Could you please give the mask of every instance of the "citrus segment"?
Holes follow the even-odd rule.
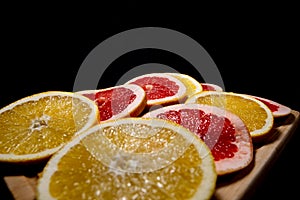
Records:
[[[119,118],[132,116],[133,117],[138,116],[142,112],[146,105],[146,95],[144,90],[140,86],[132,84],[125,85],[121,85],[104,89],[94,90],[87,90],[76,92],[82,95],[87,97],[92,100],[97,104],[99,110],[100,118],[101,122],[105,121]]]
[[[78,197],[88,199],[210,199],[215,189],[217,176],[213,159],[210,151],[203,141],[198,138],[193,133],[181,126],[169,121],[157,119],[127,118],[122,118],[100,124],[90,129],[66,145],[50,159],[43,171],[38,181],[38,199],[77,199]],[[178,145],[180,141],[186,143],[186,148],[177,150]],[[147,167],[147,171],[139,166],[148,163],[155,168]],[[174,149],[170,152],[164,150],[164,148]],[[161,166],[161,160],[165,160]]]
[[[88,98],[68,92],[50,91],[52,92],[44,92],[23,98],[4,107],[0,111],[0,161],[17,162],[22,162],[38,160],[46,158],[50,156],[60,148],[64,144],[70,140],[73,136],[97,123],[98,123],[98,111],[96,105],[91,101]]]
[[[237,171],[247,166],[252,161],[253,155],[253,149],[252,140],[249,132],[242,120],[237,116],[231,113],[230,112],[214,106],[195,104],[178,104],[176,105],[168,106],[151,111],[142,116],[145,118],[159,118],[173,121],[187,128],[201,138],[211,150],[214,158],[218,175],[222,175]]]
[[[258,100],[248,95],[244,94],[229,92],[205,91],[204,92],[198,93],[187,99],[186,103],[193,103],[213,105],[219,107],[226,109],[230,111],[240,117],[244,122],[249,130],[252,137],[258,139],[266,134],[272,129],[273,125],[274,119],[273,115],[271,111],[265,104]]]
[[[126,83],[124,84],[136,84],[142,87],[146,93],[147,103],[148,106],[170,104],[177,103],[185,98],[186,98],[186,90],[187,90],[185,86],[181,81],[174,77],[165,73],[151,73],[149,74],[141,75],[134,78],[130,80]]]
[[[202,91],[202,85],[194,78],[186,74],[178,73],[166,73],[177,78],[186,86],[187,90],[187,97],[191,96],[191,95]]]

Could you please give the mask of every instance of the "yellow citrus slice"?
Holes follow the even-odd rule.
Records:
[[[203,141],[193,133],[187,129],[173,122],[161,119],[152,119],[134,118],[131,117],[127,118],[120,118],[113,121],[108,121],[95,126],[77,137],[66,145],[53,156],[51,158],[38,178],[37,199],[106,199],[195,199],[210,199],[215,191],[217,176],[213,158],[209,149]]]
[[[244,94],[229,92],[207,91],[203,91],[192,96],[186,100],[186,103],[192,103],[205,104],[217,106],[228,110],[240,117],[244,122],[248,129],[252,138],[255,139],[261,138],[261,137],[266,135],[273,127],[274,119],[273,115],[271,111],[265,104],[251,96]]]
[[[202,91],[202,85],[194,78],[186,74],[178,73],[166,73],[177,78],[181,81],[182,81],[185,86],[186,86],[187,90],[187,97],[191,96],[191,95]]]
[[[98,109],[95,103],[88,98],[81,95],[76,95],[70,92],[53,91],[49,91],[36,94],[23,98],[4,107],[0,111],[0,161],[7,162],[27,162],[43,160],[43,159],[48,158],[59,149],[62,145],[71,140],[73,136],[89,128],[98,122]]]

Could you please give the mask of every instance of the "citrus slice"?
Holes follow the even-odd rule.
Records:
[[[249,132],[242,120],[237,116],[226,110],[214,106],[195,104],[178,104],[174,105],[168,106],[151,111],[142,116],[146,118],[159,118],[173,121],[187,128],[201,138],[211,150],[215,161],[216,169],[218,175],[222,175],[237,171],[244,168],[250,164],[253,158],[253,146],[251,137]]]
[[[24,98],[23,98],[4,107],[0,111],[0,161],[7,162],[24,162],[39,161],[48,158],[66,143],[75,135],[80,133],[98,122],[98,110],[94,102],[85,97],[68,92],[52,91],[35,94]]]
[[[223,88],[218,85],[210,83],[201,83],[203,90],[204,91],[223,91]]]
[[[243,120],[247,127],[250,132],[252,139],[258,139],[265,135],[272,129],[274,121],[273,115],[271,111],[265,104],[258,100],[248,95],[244,94],[229,92],[206,91],[199,93],[192,96],[186,100],[186,103],[193,103],[213,105],[219,107],[226,109],[230,111],[238,116]]]
[[[146,94],[144,90],[140,86],[133,84],[129,84],[125,85],[121,85],[104,89],[94,90],[85,90],[77,92],[78,93],[85,96],[94,101],[97,105],[99,110],[101,122],[114,119],[132,116],[133,117],[138,116],[142,112],[146,105]]]
[[[194,78],[186,74],[178,73],[166,73],[177,78],[186,86],[187,90],[187,97],[191,96],[191,95],[202,91],[202,85]]]
[[[122,118],[111,121],[105,122],[95,126],[79,136],[66,145],[57,153],[52,157],[46,165],[38,180],[37,195],[38,199],[119,199],[195,199],[199,200],[204,199],[210,199],[215,191],[217,175],[215,169],[214,161],[211,153],[209,149],[202,140],[189,130],[170,121],[158,119],[145,119],[139,118]]]
[[[256,96],[250,95],[253,97],[261,101],[269,107],[269,108],[272,112],[274,117],[280,117],[289,115],[291,112],[291,108],[288,107],[272,100]]]
[[[147,102],[147,106],[162,105],[172,104],[177,103],[181,101],[184,101],[184,98],[186,98],[186,92],[187,90],[184,84],[178,79],[172,76],[165,73],[148,73],[150,74],[141,75],[134,78],[130,80],[126,83],[125,84],[131,83],[132,84],[136,84],[142,87],[146,93]]]

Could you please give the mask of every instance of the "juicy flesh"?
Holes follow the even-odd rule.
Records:
[[[156,152],[160,150],[171,141],[174,136],[174,132],[168,129],[159,130],[157,134],[147,137],[143,135],[137,137],[132,135],[132,131],[141,132],[141,129],[148,131],[149,127],[145,126],[127,127],[124,125],[121,127],[109,127],[100,132],[95,132],[90,135],[82,142],[72,147],[67,154],[63,156],[58,164],[58,169],[51,178],[50,189],[51,195],[59,199],[75,199],[79,197],[84,197],[88,199],[179,199],[186,199],[193,196],[202,180],[202,171],[200,166],[202,161],[196,148],[194,145],[190,145],[185,149],[184,154],[179,157],[167,166],[148,172],[131,173],[127,171],[120,170],[117,166],[110,164],[110,166],[95,157],[87,147],[87,142],[93,142],[101,133],[111,142],[109,143],[127,152],[136,153],[147,153]]]
[[[238,96],[233,96],[227,95],[229,96],[208,95],[210,96],[204,96],[197,99],[197,103],[204,104],[212,105],[227,109],[228,110],[240,117],[246,125],[250,132],[260,129],[262,129],[265,124],[266,124],[267,114],[263,108],[258,104],[257,103],[247,99],[246,98],[242,98]]]
[[[116,88],[114,89],[97,92],[96,94],[85,94],[83,95],[95,101],[98,106],[99,111],[100,115],[100,120],[103,121],[110,119],[111,117],[120,113],[126,109],[136,98],[136,94],[132,91],[126,88]]]
[[[135,82],[131,82],[140,86],[145,90],[146,94],[148,100],[152,100],[159,99],[176,95],[179,89],[179,87],[176,83],[172,81],[167,78],[161,77],[146,77],[133,81]]]
[[[207,115],[204,111],[195,109],[182,109],[177,111],[173,110],[167,111],[163,113],[157,115],[158,118],[171,120],[187,128],[191,131],[198,135],[208,146],[211,150],[215,160],[216,161],[227,158],[230,158],[234,156],[234,153],[238,151],[238,147],[233,143],[236,141],[235,134],[235,129],[230,120],[224,117],[220,117],[216,115],[208,113]]]
[[[83,127],[86,122],[91,111],[88,105],[81,102],[77,99],[70,97],[63,97],[54,96],[50,97],[45,97],[37,101],[29,101],[23,104],[15,106],[15,107],[0,114],[0,154],[7,154],[11,153],[20,155],[38,153],[42,151],[60,146],[64,142],[69,141],[76,131]]]
[[[175,75],[175,77],[179,79],[182,83],[183,82],[187,89],[187,94],[190,95],[194,94],[194,93],[201,91],[199,90],[200,91],[196,90],[198,89],[196,85],[190,80],[188,79],[190,78],[182,77],[179,75]]]

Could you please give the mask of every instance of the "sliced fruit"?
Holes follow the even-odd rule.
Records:
[[[266,135],[273,127],[274,119],[273,115],[271,111],[265,104],[258,100],[248,95],[244,94],[229,92],[205,91],[204,92],[198,93],[194,95],[187,99],[186,103],[193,103],[213,105],[230,111],[240,117],[244,122],[249,130],[251,135],[253,139],[257,139],[261,137]]]
[[[191,95],[202,91],[202,85],[194,78],[186,74],[178,73],[166,73],[177,78],[186,86],[187,90],[187,97],[191,96]]]
[[[173,121],[187,128],[201,138],[211,150],[215,161],[217,173],[218,175],[222,175],[237,171],[244,168],[249,165],[253,158],[253,146],[251,137],[249,132],[242,120],[237,116],[226,110],[214,106],[195,104],[179,104],[168,106],[151,111],[142,116],[145,118],[159,118]]]
[[[204,91],[223,91],[223,88],[218,85],[210,83],[201,83],[203,90]]]
[[[158,119],[128,118],[121,118],[114,121],[109,121],[93,127],[69,143],[51,158],[45,167],[39,178],[37,190],[38,199],[78,199],[78,197],[85,199],[196,199],[210,199],[215,191],[217,175],[215,169],[214,161],[211,153],[209,149],[201,139],[184,127],[170,121]]]
[[[44,92],[25,97],[4,107],[0,111],[0,161],[5,162],[29,162],[42,160],[48,158],[76,135],[89,128],[100,120],[98,118],[99,115],[97,107],[94,102],[87,98],[70,92],[50,91],[48,92]]]
[[[144,109],[146,105],[146,94],[144,90],[140,86],[133,84],[129,84],[125,85],[121,85],[104,89],[94,90],[87,90],[76,92],[85,96],[94,101],[97,105],[99,110],[101,122],[125,117],[130,117],[130,116],[134,117],[139,115]]]
[[[253,97],[261,101],[269,107],[269,108],[272,112],[274,117],[280,117],[288,115],[291,113],[291,108],[290,108],[286,106],[269,99],[264,98],[256,96],[250,95]]]
[[[165,73],[149,73],[151,74],[147,74],[139,76],[138,76],[130,80],[126,83],[124,84],[136,84],[142,87],[146,93],[147,102],[147,106],[160,105],[164,105],[177,103],[184,100],[185,99],[187,94],[186,93],[187,90],[184,84],[178,79],[172,76]]]

